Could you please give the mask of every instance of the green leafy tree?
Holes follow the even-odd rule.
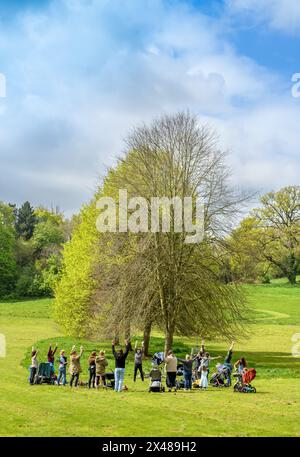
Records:
[[[62,278],[56,290],[55,313],[57,319],[71,333],[82,335],[104,327],[109,334],[116,334],[120,331],[129,332],[130,326],[146,329],[149,324],[159,325],[165,333],[165,351],[172,347],[174,333],[189,334],[203,332],[207,333],[214,332],[229,337],[234,333],[240,320],[243,307],[243,298],[238,288],[221,284],[216,274],[219,260],[216,247],[222,243],[224,235],[230,226],[230,218],[237,213],[245,197],[235,193],[228,185],[224,155],[215,147],[213,135],[206,129],[197,127],[197,120],[190,115],[181,114],[174,116],[167,116],[153,123],[151,127],[143,127],[134,131],[128,142],[127,154],[117,167],[109,172],[101,191],[96,194],[95,199],[81,214],[81,222],[64,250],[64,265]],[[118,189],[127,189],[128,197],[140,196],[149,201],[152,196],[191,196],[195,200],[199,194],[207,200],[206,228],[208,236],[203,243],[185,244],[186,232],[178,233],[174,230],[174,212],[171,211],[171,230],[167,233],[97,233],[96,220],[99,213],[96,209],[97,196],[107,196],[117,198]]]
[[[165,336],[165,352],[172,347],[174,334],[186,332],[191,334],[200,331],[213,331],[228,337],[235,332],[234,325],[240,322],[243,299],[238,289],[220,283],[215,273],[219,247],[223,245],[224,236],[228,233],[247,196],[237,192],[229,184],[229,174],[226,164],[226,155],[217,148],[215,135],[205,126],[199,125],[198,119],[188,113],[179,113],[171,116],[163,116],[155,120],[150,126],[144,125],[133,130],[127,139],[127,168],[123,187],[130,189],[130,196],[142,196],[149,202],[153,196],[166,197],[170,200],[176,197],[191,197],[194,202],[199,198],[203,199],[205,207],[204,218],[204,239],[200,242],[186,243],[187,231],[179,232],[175,230],[176,214],[172,205],[170,215],[170,229],[165,233],[161,230],[155,233],[149,232],[139,234],[144,242],[143,258],[148,257],[152,261],[145,270],[153,292],[157,294],[161,319]],[[140,271],[143,271],[140,256],[138,252],[132,259],[140,264]],[[127,284],[125,279],[122,284]]]
[[[248,283],[258,281],[266,281],[267,278],[278,273],[278,269],[267,261],[264,255],[264,251],[262,248],[262,241],[264,237],[264,234],[261,227],[259,227],[257,219],[253,216],[247,216],[236,229],[234,229],[228,241],[230,254],[228,260],[232,279]]]
[[[91,203],[83,207],[80,213],[80,223],[75,226],[71,240],[64,245],[63,252],[63,257],[61,278],[55,289],[54,316],[56,320],[64,329],[67,334],[77,336],[81,336],[91,334],[91,328],[94,328],[95,308],[95,297],[96,282],[94,274],[94,266],[99,257],[99,233],[96,228],[96,221],[97,215],[96,196]]]
[[[46,220],[40,222],[36,224],[33,235],[32,240],[35,247],[38,252],[40,252],[45,248],[56,244],[59,248],[65,239],[65,235],[63,231],[61,226],[50,220]]]
[[[15,240],[14,219],[12,213],[12,209],[7,205],[1,202],[0,205],[0,298],[13,292],[15,287],[17,273],[16,266],[15,246],[16,242]]]
[[[14,227],[16,219],[16,212],[15,205],[7,204],[1,201],[0,202],[0,211],[2,222],[7,226],[9,226]]]
[[[61,273],[61,263],[62,259],[60,254],[52,254],[47,258],[42,260],[36,261],[35,266],[36,272],[33,278],[32,283],[32,291],[35,296],[53,296],[56,285],[59,280]]]
[[[249,217],[245,218],[237,229],[233,231],[230,242],[234,248],[235,254],[231,259],[234,274],[239,278],[247,281],[256,279],[259,277],[264,281],[268,281],[269,276],[285,276],[289,281],[291,285],[295,284],[300,265],[300,186],[288,186],[276,192],[270,192],[260,198],[261,206],[253,210]]]
[[[266,260],[280,270],[284,276],[286,276],[291,284],[295,284],[298,271],[299,271],[300,253],[300,186],[288,186],[277,192],[269,192],[261,198],[261,207],[254,210],[254,214],[257,220],[259,228],[262,230],[263,236],[261,239],[263,246],[263,253]]]

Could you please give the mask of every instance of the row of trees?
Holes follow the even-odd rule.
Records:
[[[42,207],[33,208],[27,201],[19,209],[14,205],[0,202],[0,297],[52,296],[54,285],[59,276],[61,266],[62,248],[63,243],[70,238],[70,224],[58,210],[48,210]]]

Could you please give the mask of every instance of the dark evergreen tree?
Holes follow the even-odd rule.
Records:
[[[18,211],[17,215],[16,226],[16,230],[18,235],[26,240],[28,240],[32,237],[34,230],[34,229],[36,222],[36,218],[34,212],[34,210],[28,201],[26,201],[21,207]]]

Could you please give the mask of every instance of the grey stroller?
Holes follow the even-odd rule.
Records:
[[[162,384],[162,375],[161,371],[157,366],[153,366],[152,370],[151,370],[149,375],[150,379],[149,392],[163,392],[165,391],[165,387]]]

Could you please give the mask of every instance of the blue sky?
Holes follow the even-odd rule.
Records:
[[[220,147],[230,150],[229,164],[233,171],[233,182],[240,186],[266,191],[299,182],[300,169],[299,134],[300,99],[291,96],[291,76],[300,71],[299,47],[300,43],[300,3],[292,0],[41,0],[1,1],[0,22],[0,72],[6,77],[6,98],[0,98],[0,158],[1,168],[0,199],[19,204],[26,200],[48,206],[57,205],[70,214],[90,198],[99,180],[123,149],[123,140],[132,125],[152,119],[161,113],[187,109],[197,114],[200,122],[207,122],[218,132]]]

